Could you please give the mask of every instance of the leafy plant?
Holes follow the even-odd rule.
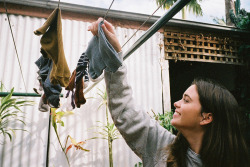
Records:
[[[143,166],[142,162],[137,162],[139,163],[136,163],[134,167],[143,167]]]
[[[112,123],[109,122],[108,113],[109,113],[108,111],[107,96],[107,92],[99,89],[98,95],[102,98],[102,103],[99,105],[98,110],[104,105],[105,106],[106,116],[106,124],[99,121],[96,122],[98,122],[102,125],[101,126],[97,126],[93,128],[98,128],[100,131],[94,133],[101,135],[100,136],[91,138],[92,139],[104,139],[108,141],[109,153],[109,166],[112,167],[113,167],[113,157],[112,148],[112,144],[114,140],[119,139],[119,132],[112,121]]]
[[[57,128],[57,124],[61,125],[59,126],[64,126],[64,121],[63,123],[62,117],[73,114],[73,112],[71,111],[66,111],[66,112],[61,110],[60,108],[59,110],[56,108],[51,108],[50,110],[52,118],[52,125],[56,134],[57,138],[61,148],[65,155],[68,164],[70,167],[69,157],[68,159],[67,153],[73,146],[77,149],[75,150],[80,150],[84,151],[89,152],[90,150],[85,149],[81,146],[86,143],[85,141],[77,142],[76,141],[76,140],[69,135],[67,136],[65,144],[65,147],[62,146],[62,143],[59,136]],[[67,145],[68,139],[70,139],[71,143],[67,148]]]
[[[172,110],[171,112],[166,112],[163,114],[158,113],[157,115],[152,111],[154,114],[155,121],[156,119],[160,124],[162,126],[166,129],[172,133],[174,133],[174,129],[175,131],[176,129],[172,124],[171,126],[171,121],[173,118],[173,114]]]
[[[2,92],[4,87],[3,83],[0,81],[0,92]]]
[[[14,92],[14,88],[12,88],[10,92],[7,96],[1,98],[0,113],[0,135],[4,137],[5,140],[6,134],[9,138],[11,142],[14,134],[15,137],[15,132],[16,130],[20,130],[24,131],[24,129],[19,129],[13,128],[12,129],[11,124],[18,123],[25,125],[25,123],[22,119],[24,118],[23,113],[23,112],[20,108],[24,106],[29,106],[33,105],[33,101],[25,100],[18,98],[12,98],[13,92]],[[3,87],[2,83],[1,82],[1,91]]]
[[[182,13],[182,19],[185,19],[186,15],[186,8],[191,12],[192,10],[192,14],[193,13],[197,16],[202,16],[203,14],[202,9],[199,3],[197,2],[202,2],[202,0],[191,0],[184,8],[183,6]],[[167,10],[172,6],[174,5],[177,0],[156,0],[156,2],[159,7],[161,4],[163,9],[167,9]]]
[[[239,9],[239,14],[237,14],[235,15],[232,9],[230,12],[230,17],[232,21],[235,25],[238,28],[243,29],[250,30],[250,13],[246,12],[245,9],[241,9],[240,11]]]
[[[50,110],[52,118],[52,125],[56,134],[58,140],[62,150],[64,153],[66,157],[66,159],[68,163],[69,167],[70,165],[69,160],[67,155],[65,151],[65,148],[63,148],[59,135],[57,129],[57,123],[60,123],[62,127],[63,125],[64,127],[64,122],[61,121],[61,117],[64,115],[60,114],[57,114],[56,110],[58,109],[56,108],[51,108]]]
[[[225,17],[220,18],[216,17],[213,17],[213,21],[216,25],[217,24],[221,25],[226,26],[226,22],[224,18]]]
[[[84,149],[82,146],[83,144],[87,144],[86,143],[85,141],[77,142],[76,141],[76,140],[69,135],[68,134],[65,145],[64,150],[66,149],[66,151],[66,155],[67,153],[73,146],[77,149],[75,150],[80,150],[78,149],[88,152],[91,150]],[[72,144],[70,144],[67,148],[67,150],[66,148],[67,144],[67,142],[70,137],[70,140]]]

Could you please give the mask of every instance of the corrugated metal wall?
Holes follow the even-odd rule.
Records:
[[[35,101],[36,105],[24,108],[26,127],[27,132],[19,131],[11,143],[7,140],[3,145],[0,145],[0,167],[42,167],[46,166],[47,143],[49,119],[49,113],[43,113],[37,110],[40,98],[28,98]],[[163,42],[163,35],[157,32],[131,56],[125,62],[128,68],[128,77],[134,92],[135,103],[146,110],[150,111],[151,109],[155,112],[162,112],[162,90],[160,60],[164,53],[160,51],[159,44]],[[24,16],[10,15],[10,19],[24,76],[28,91],[33,93],[33,88],[38,86],[37,77],[37,68],[34,63],[40,56],[40,37],[34,35],[33,31],[40,27],[45,21],[45,19]],[[64,118],[65,126],[58,129],[61,140],[64,146],[67,135],[70,135],[78,141],[86,140],[92,137],[97,136],[91,127],[98,125],[97,121],[105,122],[105,108],[97,109],[101,102],[101,98],[97,95],[98,89],[94,87],[87,95],[87,103],[80,108],[75,110],[73,115],[70,115]],[[15,92],[25,92],[25,88],[22,80],[6,15],[0,13],[0,80],[8,91],[15,86]],[[82,52],[84,52],[92,35],[87,29],[88,23],[77,21],[67,20],[63,20],[63,39],[66,58],[71,71],[73,71]],[[88,140],[84,147],[92,151],[89,152],[74,151],[74,148],[69,151],[68,155],[71,166],[75,167],[78,166],[99,167],[108,166],[108,148],[107,141],[99,139]],[[113,152],[114,166],[132,167],[139,159],[128,147],[122,138],[114,141]],[[50,137],[49,166],[62,167],[68,166],[65,157],[62,152],[53,129],[51,129]],[[136,30],[116,27],[116,32],[122,45]],[[133,44],[138,37],[142,35],[143,31],[139,31],[136,36],[122,49],[125,51]],[[104,80],[96,86],[104,91]],[[66,99],[61,99],[62,102]]]

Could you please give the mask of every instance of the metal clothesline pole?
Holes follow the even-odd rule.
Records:
[[[176,14],[188,3],[192,0],[178,0],[166,13],[162,16],[146,31],[124,54],[123,60],[127,59],[133,52],[137,49],[145,42],[154,34],[163,26]],[[89,86],[84,92],[85,94],[87,93],[100,82],[101,82],[103,78]]]
[[[137,49],[153,35],[163,26],[176,14],[189,2],[192,0],[178,0],[169,10],[154,23],[139,39],[130,47],[128,51],[125,52],[124,57],[123,59],[125,60],[126,59]]]
[[[33,93],[29,93],[17,92],[13,92],[12,96],[28,97],[41,97],[41,94]],[[0,97],[4,97],[8,95],[10,92],[0,92]],[[63,97],[63,94],[58,95],[61,97]]]
[[[17,92],[13,92],[12,96],[22,96],[26,97],[24,96],[33,97],[41,97],[41,95],[34,93],[27,93]],[[0,97],[5,97],[6,96],[11,92],[0,92]]]

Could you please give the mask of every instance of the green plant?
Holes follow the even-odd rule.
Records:
[[[156,119],[160,124],[162,126],[166,129],[172,133],[175,132],[173,131],[177,129],[172,125],[171,126],[171,121],[173,118],[173,114],[172,110],[171,112],[166,112],[163,114],[158,113],[157,115],[152,111],[154,114],[155,121]]]
[[[66,151],[66,155],[67,153],[73,146],[77,149],[75,150],[80,150],[78,149],[88,152],[91,150],[84,149],[82,146],[83,144],[87,144],[86,143],[85,141],[77,142],[76,141],[76,140],[69,135],[68,134],[65,145],[64,150],[66,150]],[[71,143],[68,147],[67,146],[67,142],[70,137],[70,139]],[[67,147],[67,150],[66,148]]]
[[[137,162],[139,163],[136,163],[134,167],[143,167],[143,166],[142,162]]]
[[[243,29],[250,30],[250,13],[248,12],[244,9],[240,9],[240,1],[238,0],[236,0],[235,7],[235,14],[233,10],[231,10],[229,11],[230,15],[230,18],[233,23],[234,23],[237,28]]]
[[[200,2],[203,0],[191,0],[184,8],[183,6],[182,13],[182,19],[185,19],[186,15],[186,8],[191,12],[192,10],[192,14],[193,13],[197,16],[201,16],[203,15],[201,6],[200,5],[198,2]],[[156,0],[156,2],[159,7],[161,4],[163,9],[168,9],[172,6],[174,5],[177,0]]]
[[[52,118],[52,125],[54,129],[56,135],[60,146],[62,150],[65,155],[68,164],[70,167],[69,157],[68,159],[67,152],[73,147],[77,148],[76,149],[76,150],[80,150],[88,152],[91,150],[89,150],[85,149],[81,146],[86,143],[85,141],[77,142],[76,141],[76,140],[69,135],[68,135],[66,139],[65,145],[63,148],[59,135],[57,125],[64,127],[64,121],[62,119],[63,117],[74,114],[74,112],[72,111],[64,111],[60,109],[55,108],[51,108],[50,110]],[[67,148],[68,139],[70,139],[71,143]]]
[[[226,22],[224,18],[225,17],[220,18],[216,17],[213,17],[213,21],[216,25],[217,24],[221,25],[226,26]]]
[[[60,111],[58,112],[56,112],[57,108],[51,108],[50,110],[52,118],[52,125],[56,134],[57,138],[61,148],[65,155],[68,165],[70,166],[69,160],[65,150],[65,148],[63,148],[59,135],[57,129],[57,123],[58,123],[62,126],[64,126],[64,122],[61,119],[62,116],[64,116],[64,113]]]
[[[109,113],[108,109],[107,98],[107,92],[100,89],[99,90],[98,95],[102,98],[102,102],[99,106],[98,109],[99,111],[100,107],[105,106],[106,116],[106,124],[99,121],[96,121],[102,125],[99,126],[93,127],[99,129],[99,131],[94,133],[101,135],[100,136],[91,138],[92,139],[104,139],[108,141],[109,153],[109,166],[112,167],[113,167],[113,159],[112,144],[114,140],[119,139],[119,132],[115,126],[113,122],[112,123],[110,122],[108,117],[109,117],[108,113]]]
[[[1,98],[0,113],[0,135],[4,137],[5,140],[6,134],[9,138],[11,142],[14,134],[15,137],[15,132],[16,130],[20,130],[25,131],[24,129],[19,129],[13,128],[12,129],[11,124],[20,123],[24,125],[25,125],[25,122],[23,121],[24,115],[23,117],[23,112],[21,109],[21,107],[25,106],[29,106],[33,105],[33,101],[26,100],[18,98],[13,98],[12,95],[14,91],[14,88],[12,88],[10,92],[7,96]],[[1,92],[3,87],[2,83],[1,82]]]
[[[4,92],[3,91],[4,86],[2,82],[0,80],[0,92]]]

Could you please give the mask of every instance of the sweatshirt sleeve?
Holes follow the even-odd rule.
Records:
[[[163,149],[174,140],[175,136],[159,125],[159,123],[150,117],[146,112],[136,108],[132,96],[132,92],[131,88],[128,83],[127,78],[127,72],[126,68],[123,64],[115,73],[105,71],[105,78],[106,86],[108,97],[108,106],[113,120],[117,128],[129,146],[143,161],[148,157],[155,157],[157,153],[160,149]]]

